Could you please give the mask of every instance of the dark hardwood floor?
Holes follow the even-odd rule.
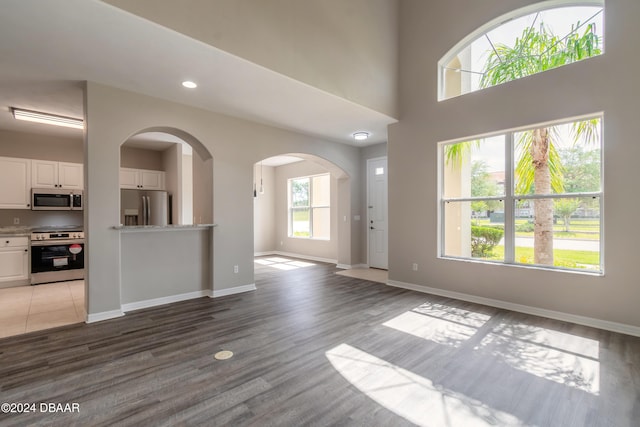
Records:
[[[36,403],[36,413],[0,413],[0,426],[48,425],[81,426],[141,425],[297,426],[314,425],[400,426],[405,425],[452,426],[498,425],[565,426],[640,426],[640,339],[609,332],[390,287],[386,285],[337,275],[332,265],[305,262],[256,265],[257,291],[215,299],[203,298],[129,313],[125,317],[89,325],[80,324],[0,340],[0,402]],[[41,412],[40,403],[79,403],[79,413]],[[220,350],[233,351],[234,358],[216,361],[214,354]]]

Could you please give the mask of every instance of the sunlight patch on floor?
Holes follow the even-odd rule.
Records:
[[[522,324],[513,324],[501,323],[488,334],[475,349],[489,351],[493,355],[498,357],[514,368],[551,381],[598,395],[600,380],[599,345],[598,341],[569,334],[549,329]]]
[[[348,381],[374,401],[414,424],[422,426],[507,426],[519,426],[524,424],[513,415],[491,408],[479,401],[439,386],[428,379],[346,344],[342,344],[326,352],[326,356],[335,369]]]
[[[285,271],[309,267],[317,265],[316,264],[308,262],[297,260],[279,257],[273,257],[269,258],[263,258],[255,259],[253,263]]]
[[[440,344],[458,347],[464,342],[476,334],[477,330],[489,320],[490,316],[483,314],[444,305],[431,303],[426,303],[414,309],[401,314],[386,322],[382,325],[414,336]]]

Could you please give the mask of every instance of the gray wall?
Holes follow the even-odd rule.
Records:
[[[78,138],[72,138],[48,135],[24,133],[5,130],[0,130],[0,156],[47,160],[76,163],[83,163],[83,141],[81,131],[78,131]]]
[[[121,305],[121,277],[130,274],[122,266],[122,245],[128,245],[128,240],[121,241],[120,232],[111,228],[119,222],[119,193],[118,174],[120,163],[120,146],[129,136],[142,131],[170,131],[191,144],[196,152],[208,162],[213,172],[213,190],[209,193],[212,200],[214,221],[219,225],[213,231],[213,246],[210,265],[213,269],[211,286],[215,292],[253,284],[253,165],[262,159],[285,153],[308,153],[325,159],[337,165],[350,177],[345,197],[356,193],[360,187],[360,156],[357,148],[225,116],[175,103],[88,82],[85,95],[85,119],[87,123],[85,144],[87,193],[85,216],[87,235],[87,257],[88,315],[118,311]],[[346,243],[339,248],[338,261],[347,265],[360,258],[360,254],[353,251],[351,243],[359,241],[361,233],[347,221],[341,227]],[[349,217],[361,208],[358,203],[348,202],[341,205],[342,212],[337,213]],[[166,245],[170,247],[170,233],[166,233]],[[234,273],[234,265],[239,266],[239,273]],[[175,293],[182,293],[182,289],[175,289]],[[184,290],[193,287],[185,284]],[[194,178],[196,173],[194,160]]]
[[[164,171],[163,156],[163,151],[150,150],[133,147],[129,147],[122,145],[120,153],[121,163],[121,167],[139,169],[157,170]]]
[[[634,267],[637,263],[637,246],[640,235],[637,225],[637,214],[640,210],[640,199],[631,195],[640,179],[637,108],[640,91],[637,74],[640,58],[636,55],[637,19],[640,14],[640,2],[633,0],[606,0],[606,51],[604,55],[499,86],[441,102],[437,101],[437,61],[455,44],[483,24],[513,9],[536,2],[530,0],[504,1],[500,0],[429,2],[418,0],[402,0],[400,10],[400,105],[402,120],[389,128],[389,155],[390,279],[420,286],[425,286],[544,309],[636,326],[640,326],[640,288]],[[604,111],[604,239],[605,275],[599,276],[437,259],[437,142]],[[419,263],[419,271],[412,271],[411,263]]]
[[[0,227],[14,226],[13,219],[18,217],[19,221],[19,226],[46,226],[83,225],[83,215],[82,211],[67,212],[61,211],[33,211],[26,209],[0,209]]]
[[[165,171],[165,188],[172,197],[171,209],[172,213],[172,224],[180,224],[181,214],[181,203],[182,199],[181,195],[182,191],[181,185],[182,181],[182,148],[181,144],[174,144],[162,152],[162,164],[163,166],[161,170]]]
[[[208,230],[194,230],[190,231],[144,232],[124,232],[121,237],[122,249],[122,271],[126,273],[122,277],[122,293],[121,298],[122,304],[133,303],[153,299],[201,291],[209,289],[209,263],[210,259]]]
[[[106,2],[260,65],[396,118],[397,44],[397,0],[327,0],[317,1],[281,0],[230,0],[200,1],[194,0],[177,2],[172,0],[107,0]]]

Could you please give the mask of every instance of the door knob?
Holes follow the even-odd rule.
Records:
[[[372,226],[369,228],[372,230],[376,229]]]

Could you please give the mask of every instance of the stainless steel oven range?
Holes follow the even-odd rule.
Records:
[[[84,279],[84,234],[81,227],[74,227],[50,227],[32,231],[31,236],[31,285],[53,282]]]

